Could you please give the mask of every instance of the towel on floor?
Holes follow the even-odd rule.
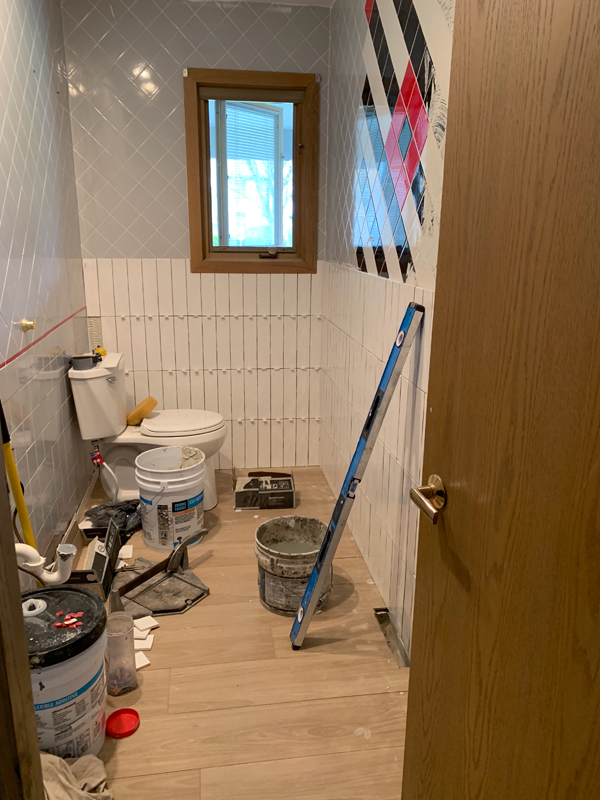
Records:
[[[114,800],[113,794],[107,787],[106,771],[103,762],[95,756],[87,755],[77,759],[63,759],[41,751],[41,760],[44,786],[47,800]]]

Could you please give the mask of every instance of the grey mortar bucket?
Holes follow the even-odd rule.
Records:
[[[255,539],[255,551],[258,562],[258,576],[259,594],[261,602],[269,611],[285,616],[295,616],[299,607],[323,539],[327,529],[326,524],[317,519],[298,516],[284,516],[267,521],[257,528]],[[317,612],[321,610],[327,601],[332,587],[332,568],[316,608]]]

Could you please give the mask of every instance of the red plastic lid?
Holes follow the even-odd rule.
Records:
[[[106,725],[106,734],[112,738],[124,738],[129,736],[136,732],[140,724],[140,718],[138,712],[130,708],[123,708],[114,712],[108,717]]]

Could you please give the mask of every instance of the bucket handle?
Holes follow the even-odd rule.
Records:
[[[165,482],[161,481],[159,491],[151,498],[149,500],[150,503],[153,504],[155,500],[161,496],[167,490],[168,486],[169,485]]]

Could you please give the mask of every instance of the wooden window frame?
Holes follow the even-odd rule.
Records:
[[[183,75],[191,267],[191,272],[280,273],[317,273],[319,150],[319,82],[316,74],[223,70],[188,68]],[[239,99],[249,91],[256,92],[255,100],[294,101],[294,135],[293,139],[294,169],[293,201],[294,205],[294,252],[279,252],[277,258],[261,258],[258,251],[232,252],[216,252],[211,249],[212,234],[210,176],[210,141],[207,94],[215,94],[216,98]]]

